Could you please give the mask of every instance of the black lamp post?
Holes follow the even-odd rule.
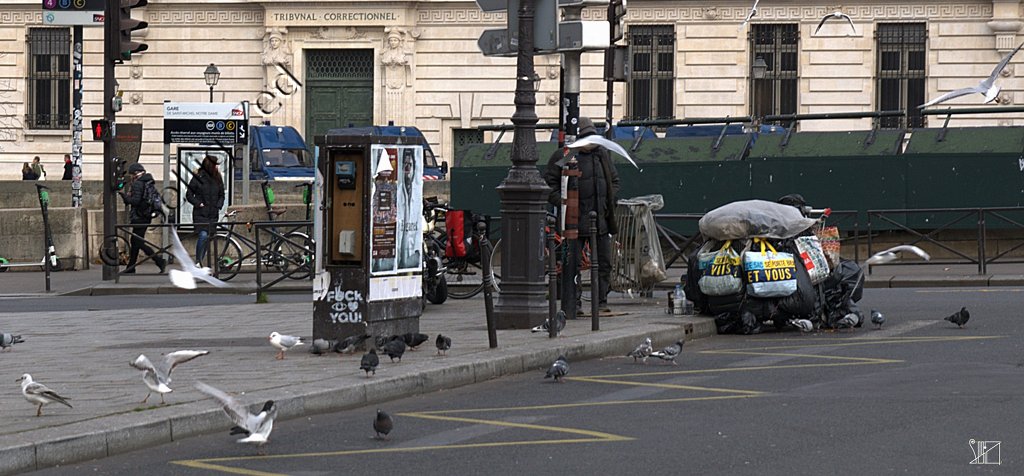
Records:
[[[511,120],[514,125],[514,136],[511,159],[512,165],[507,176],[497,190],[501,198],[502,244],[501,255],[502,283],[495,311],[498,329],[526,329],[541,324],[548,315],[546,273],[544,261],[546,206],[549,189],[537,167],[538,158],[535,131],[538,120],[535,109],[536,101],[537,75],[534,68],[534,50],[533,27],[535,11],[535,0],[521,0],[519,11],[519,38],[514,103],[516,108]]]
[[[204,72],[205,82],[209,86],[210,92],[210,103],[214,102],[214,98],[213,94],[214,86],[218,83],[220,74],[219,70],[214,63],[210,63]]]

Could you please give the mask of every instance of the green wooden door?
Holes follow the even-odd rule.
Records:
[[[347,127],[351,125],[356,127],[373,125],[373,50],[306,50],[306,70],[307,88],[305,109],[306,113],[306,139],[312,151],[313,136],[325,134],[329,129]]]

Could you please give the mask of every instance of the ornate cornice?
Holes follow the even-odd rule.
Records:
[[[249,9],[231,9],[217,8],[197,9],[191,7],[187,10],[172,8],[163,8],[157,9],[150,5],[147,12],[147,21],[152,25],[211,25],[215,24],[232,25],[264,25],[265,13],[262,7],[257,7]]]
[[[42,14],[41,10],[37,11],[4,11],[0,10],[0,23],[7,25],[42,24]]]

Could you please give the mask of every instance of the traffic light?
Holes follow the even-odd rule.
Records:
[[[111,122],[106,119],[93,119],[92,123],[93,141],[106,141],[111,139]]]
[[[120,3],[118,9],[117,7],[113,20],[116,28],[114,41],[116,46],[114,53],[115,57],[110,59],[116,62],[130,61],[132,53],[145,52],[148,48],[148,44],[132,41],[131,35],[133,31],[144,29],[148,27],[148,23],[141,20],[132,19],[132,8],[143,7],[148,4],[148,0],[112,0]]]
[[[614,43],[624,38],[625,30],[625,21],[627,0],[611,0],[608,11],[608,18],[611,29],[611,43]]]

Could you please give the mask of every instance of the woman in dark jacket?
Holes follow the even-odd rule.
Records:
[[[217,158],[207,155],[203,160],[200,170],[194,175],[189,184],[186,199],[193,206],[192,218],[198,232],[198,238],[196,252],[197,263],[201,263],[204,258],[210,229],[206,224],[219,222],[220,211],[224,203],[225,194],[222,176],[217,167]]]
[[[39,179],[39,175],[35,173],[31,166],[26,161],[23,165],[22,172],[23,177],[22,180],[26,180],[33,181]]]

